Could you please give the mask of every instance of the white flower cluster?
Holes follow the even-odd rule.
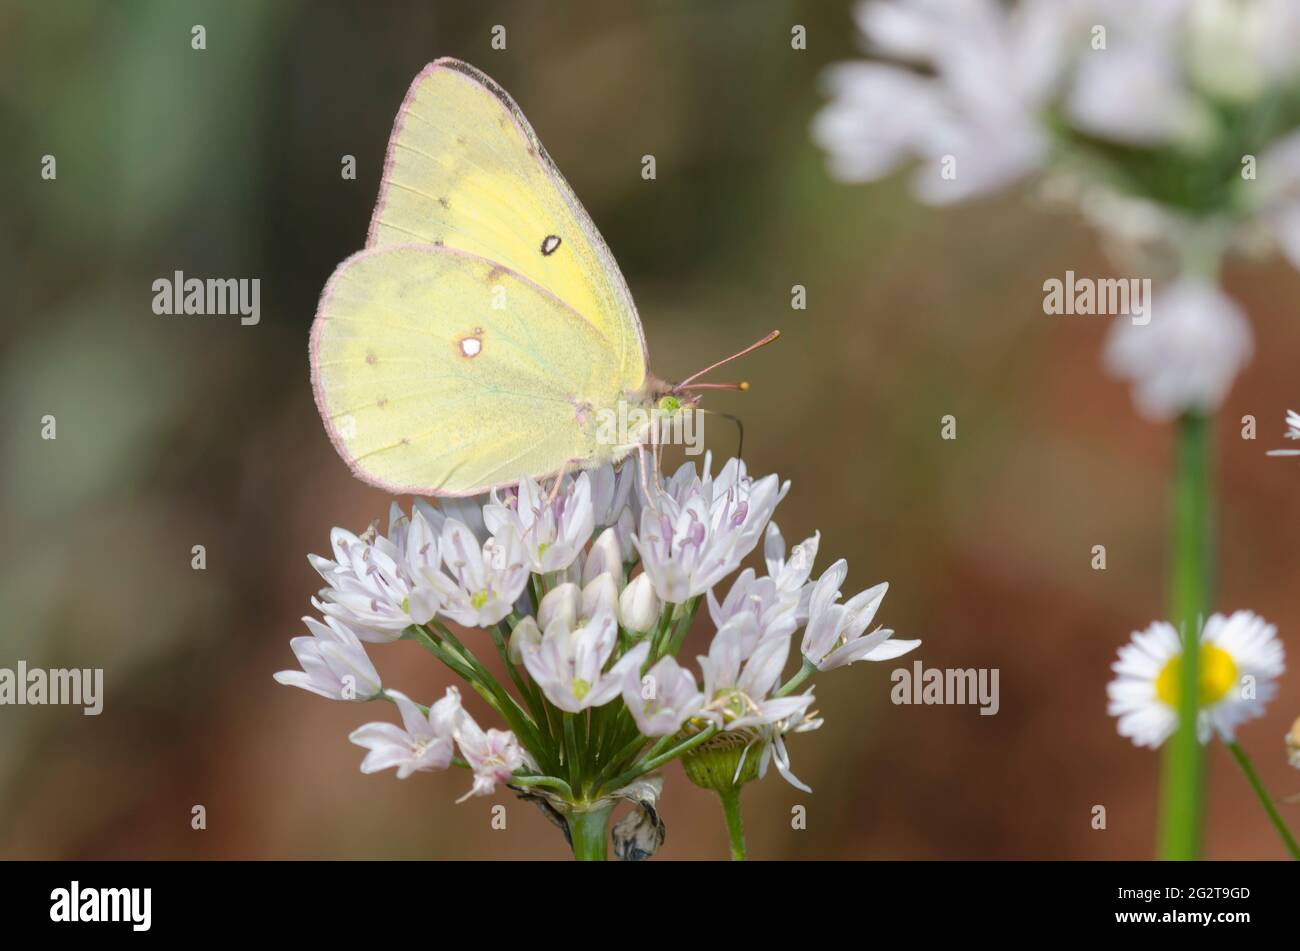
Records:
[[[303,669],[276,673],[276,680],[335,700],[391,700],[404,724],[368,723],[350,737],[369,751],[361,767],[367,773],[396,766],[400,779],[415,771],[466,765],[475,774],[471,794],[487,794],[498,784],[557,774],[575,752],[558,755],[554,747],[576,739],[565,731],[577,722],[606,780],[628,777],[611,745],[619,735],[611,718],[597,720],[596,709],[616,703],[630,720],[619,749],[632,751],[623,766],[636,765],[637,737],[663,745],[717,732],[741,733],[765,767],[772,760],[791,781],[783,736],[817,727],[811,691],[792,693],[811,674],[860,661],[896,658],[921,642],[892,640],[889,629],[867,631],[887,591],[883,583],[840,603],[847,565],[840,561],[811,581],[820,536],[815,534],[789,552],[772,514],[790,487],[772,475],[756,479],[734,458],[714,477],[707,455],[702,475],[689,463],[645,499],[633,460],[566,477],[549,489],[525,476],[516,488],[472,500],[416,501],[409,515],[393,504],[387,532],[332,532],[333,558],[308,556],[326,586],[312,602],[325,618],[305,619],[311,635],[290,642]],[[405,638],[418,640],[465,678],[508,720],[512,730],[482,730],[464,710],[455,687],[428,709],[384,686],[363,645]],[[699,658],[704,685],[675,657],[697,608],[705,604],[717,630],[706,656]],[[507,692],[475,657],[490,637],[470,631],[463,644],[448,626],[486,629],[519,694]],[[763,541],[767,575],[746,568],[720,599],[715,589]],[[782,685],[795,633],[802,627],[801,668]]]
[[[1155,420],[1216,408],[1252,354],[1251,329],[1237,306],[1215,286],[1214,263],[1231,246],[1255,247],[1268,238],[1300,269],[1300,5],[1290,0],[865,0],[855,10],[869,60],[835,65],[825,75],[831,101],[813,121],[812,136],[827,151],[832,173],[846,181],[873,181],[915,164],[913,191],[926,204],[951,204],[995,192],[1037,173],[1047,173],[1046,192],[1072,197],[1085,216],[1124,249],[1157,242],[1181,257],[1182,277],[1154,301],[1149,325],[1117,320],[1107,349],[1106,364],[1113,374],[1132,382],[1139,410]]]

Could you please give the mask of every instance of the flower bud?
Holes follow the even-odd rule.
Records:
[[[507,653],[511,662],[517,665],[523,664],[524,653],[539,649],[542,638],[542,631],[533,617],[529,616],[523,618],[515,627],[510,636]]]
[[[659,599],[655,593],[650,578],[644,573],[634,578],[623,591],[618,600],[618,610],[620,622],[625,629],[638,633],[644,633],[652,630],[659,621],[661,608]]]
[[[549,629],[553,623],[560,622],[564,624],[567,630],[571,630],[576,626],[581,604],[581,592],[576,584],[569,582],[558,586],[543,597],[537,612],[537,622],[542,630]]]
[[[601,533],[588,551],[583,570],[582,580],[584,585],[588,585],[601,574],[608,573],[615,581],[615,585],[621,585],[623,574],[623,555],[616,531],[612,528],[607,528]]]
[[[619,598],[617,585],[610,573],[604,573],[595,577],[582,591],[581,606],[581,618],[592,619],[603,610],[616,616]]]

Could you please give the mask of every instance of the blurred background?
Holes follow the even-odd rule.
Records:
[[[835,184],[808,136],[823,66],[855,53],[849,4],[768,0],[641,3],[1,2],[0,8],[2,348],[0,352],[0,524],[0,667],[104,667],[105,704],[98,718],[73,707],[0,707],[0,857],[24,858],[563,858],[564,840],[537,811],[506,793],[457,805],[464,773],[362,776],[348,731],[391,710],[331,703],[273,683],[319,582],[304,555],[327,550],[332,525],[361,529],[386,513],[389,498],[353,479],[329,445],[311,398],[305,342],[320,291],[336,264],[363,245],[390,125],[409,82],[428,60],[451,54],[483,68],[515,96],[611,246],[637,299],[657,374],[675,379],[779,326],[783,341],[745,361],[751,393],[711,395],[710,406],[744,415],[750,470],[794,480],[777,518],[791,543],[822,529],[819,571],[841,555],[850,561],[849,590],[891,582],[880,621],[925,643],[916,655],[929,667],[1000,667],[1001,712],[984,718],[974,706],[891,706],[888,663],[832,672],[816,681],[825,728],[790,740],[794,771],[815,790],[809,797],[771,775],[744,795],[753,858],[1150,858],[1160,758],[1119,738],[1104,705],[1110,662],[1131,631],[1164,615],[1170,431],[1139,420],[1124,389],[1098,367],[1105,318],[1043,316],[1044,279],[1109,271],[1089,230],[1025,192],[949,210],[923,209],[898,180],[862,188]],[[1251,608],[1274,622],[1300,664],[1296,462],[1264,457],[1282,443],[1284,409],[1296,407],[1299,278],[1281,262],[1234,263],[1226,281],[1254,321],[1257,354],[1218,417],[1219,608]],[[1284,852],[1222,746],[1210,749],[1209,857],[1282,857]],[[260,278],[262,321],[154,315],[152,282],[178,269],[190,276]],[[716,798],[689,785],[675,764],[667,772],[665,858],[725,857],[727,843]],[[1300,773],[1286,766],[1281,737],[1300,710],[1300,674],[1290,673],[1266,715],[1241,736],[1275,794],[1300,792]],[[386,683],[428,700],[452,680],[414,644],[371,650]],[[734,454],[734,430],[708,428],[715,452]],[[684,653],[702,653],[710,632],[704,615]],[[492,803],[507,803],[508,831],[490,828]],[[957,417],[958,440],[939,439],[944,414]],[[1259,440],[1240,438],[1245,414],[1259,419]],[[657,180],[640,178],[642,155],[657,156]],[[807,310],[790,309],[793,284],[807,287]],[[792,25],[807,27],[807,51],[791,49]],[[57,180],[41,180],[43,155],[57,156]],[[791,829],[792,806],[807,806],[807,830]],[[493,25],[507,27],[507,50],[490,48]],[[207,570],[190,568],[195,544],[207,546]],[[1107,546],[1107,570],[1090,568],[1095,544]],[[40,438],[44,415],[57,417],[57,440]],[[1095,804],[1108,809],[1107,830],[1090,828]],[[192,25],[205,26],[207,50],[191,49]],[[191,829],[193,805],[207,808],[207,830]],[[346,154],[358,159],[355,182],[339,175]]]

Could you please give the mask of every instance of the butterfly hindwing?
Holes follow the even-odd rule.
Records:
[[[581,466],[606,459],[611,450],[597,439],[597,407],[614,407],[621,394],[608,342],[589,322],[544,288],[494,261],[454,249],[429,245],[393,245],[367,249],[342,263],[326,285],[312,333],[313,383],[318,406],[335,446],[360,478],[394,492],[439,495],[468,495],[517,481],[519,473],[548,474],[571,462]]]

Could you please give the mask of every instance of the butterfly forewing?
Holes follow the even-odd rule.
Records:
[[[415,78],[399,111],[389,143],[382,185],[366,246],[373,248],[396,244],[429,243],[471,252],[510,270],[550,292],[587,320],[608,343],[610,368],[624,389],[637,390],[645,383],[646,363],[643,333],[627,286],[605,243],[513,100],[491,78],[457,60],[443,59],[432,63]]]

